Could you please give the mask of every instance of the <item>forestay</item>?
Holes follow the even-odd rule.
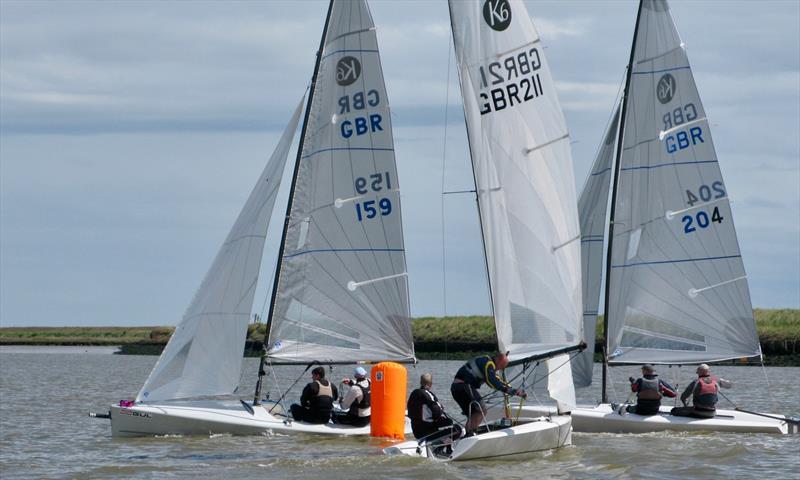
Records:
[[[413,361],[414,355],[411,331],[399,188],[394,153],[390,113],[372,18],[365,1],[334,1],[331,12],[301,155],[272,316],[267,354],[274,363],[378,361],[382,360]]]
[[[522,1],[488,0],[484,2],[450,1],[451,19],[475,179],[499,349],[510,351],[512,361],[576,345],[581,341],[581,283],[578,214],[568,133],[539,37]],[[570,378],[568,362],[560,371]]]
[[[286,161],[302,111],[303,99],[297,107],[276,148],[186,312],[137,397],[136,402],[166,400],[192,397],[231,394],[236,390],[240,377],[244,345],[269,222],[278,192]]]
[[[603,141],[580,196],[578,206],[581,231],[581,255],[582,263],[584,340],[587,344],[587,349],[574,358],[572,363],[574,384],[578,387],[586,387],[591,385],[593,371],[595,336],[604,260],[604,248],[610,185],[613,174],[612,168],[614,159],[620,112],[618,106],[604,135]]]
[[[614,363],[699,363],[760,355],[747,282],[734,227],[727,190],[722,178],[704,109],[699,97],[685,50],[674,25],[666,1],[643,2],[634,50],[620,165],[610,272],[609,325],[610,360]]]

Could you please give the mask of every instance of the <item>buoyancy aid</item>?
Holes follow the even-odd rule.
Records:
[[[351,384],[351,388],[360,388],[362,395],[360,400],[358,403],[354,402],[349,408],[348,413],[353,416],[357,415],[359,417],[367,417],[371,415],[371,381],[368,379],[364,379]]]
[[[332,411],[334,399],[333,398],[333,391],[330,383],[324,385],[318,380],[313,381],[318,385],[318,393],[311,399],[310,404],[311,409],[318,412]]]
[[[713,410],[718,400],[717,394],[719,389],[717,377],[712,376],[707,376],[703,377],[699,377],[695,382],[693,393],[693,406],[700,409]]]
[[[643,377],[640,380],[640,385],[637,394],[637,398],[641,400],[661,400],[663,396],[660,391],[660,383],[659,379],[655,377],[650,379]]]
[[[478,364],[478,359],[486,359],[487,361],[486,365],[490,364],[494,366],[492,359],[487,355],[473,358],[464,364],[456,373],[455,378],[473,386],[473,387],[478,388],[486,381],[485,371]]]

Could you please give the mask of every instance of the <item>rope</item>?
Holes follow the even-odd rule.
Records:
[[[301,373],[288,389],[283,393],[274,406],[267,412],[271,414],[275,407],[279,404],[283,407],[282,401],[292,388],[296,385],[306,372],[310,369],[312,365],[318,364],[320,363],[316,361],[309,363],[305,370]],[[274,368],[273,373],[274,375]],[[285,411],[285,406],[284,409]]]
[[[776,401],[768,376],[763,360],[763,355],[760,355],[760,361],[761,367],[767,386],[767,390],[769,394],[771,405],[771,409],[775,411],[778,410]]]
[[[447,71],[446,90],[444,111],[444,134],[442,150],[442,157],[441,194],[440,201],[441,227],[441,233],[442,269],[443,314],[446,318],[448,311],[447,305],[446,242],[445,219],[445,198],[444,194],[445,190],[446,161],[449,99],[450,81],[451,65],[450,42],[448,37],[447,42],[447,58],[448,66]],[[448,358],[448,347],[447,336],[445,336],[444,347],[445,345],[445,358]]]

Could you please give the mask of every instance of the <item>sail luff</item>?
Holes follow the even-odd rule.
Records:
[[[606,279],[604,303],[603,333],[604,337],[602,379],[602,403],[608,402],[607,390],[609,335],[609,328],[610,278],[612,259],[614,232],[614,227],[616,208],[620,165],[624,143],[623,143],[628,102],[635,50],[639,29],[643,4],[645,0],[640,0],[637,15],[626,76],[626,81],[623,93],[619,125],[615,160],[613,169],[610,210],[609,215],[607,242]]]

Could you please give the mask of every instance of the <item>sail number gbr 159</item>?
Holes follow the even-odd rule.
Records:
[[[359,222],[365,219],[372,219],[378,216],[386,216],[392,214],[392,204],[390,198],[385,197],[372,200],[356,201],[355,206],[356,216]],[[359,195],[365,195],[371,192],[389,192],[392,188],[391,177],[389,172],[371,174],[367,177],[357,177],[354,182],[355,191]]]

